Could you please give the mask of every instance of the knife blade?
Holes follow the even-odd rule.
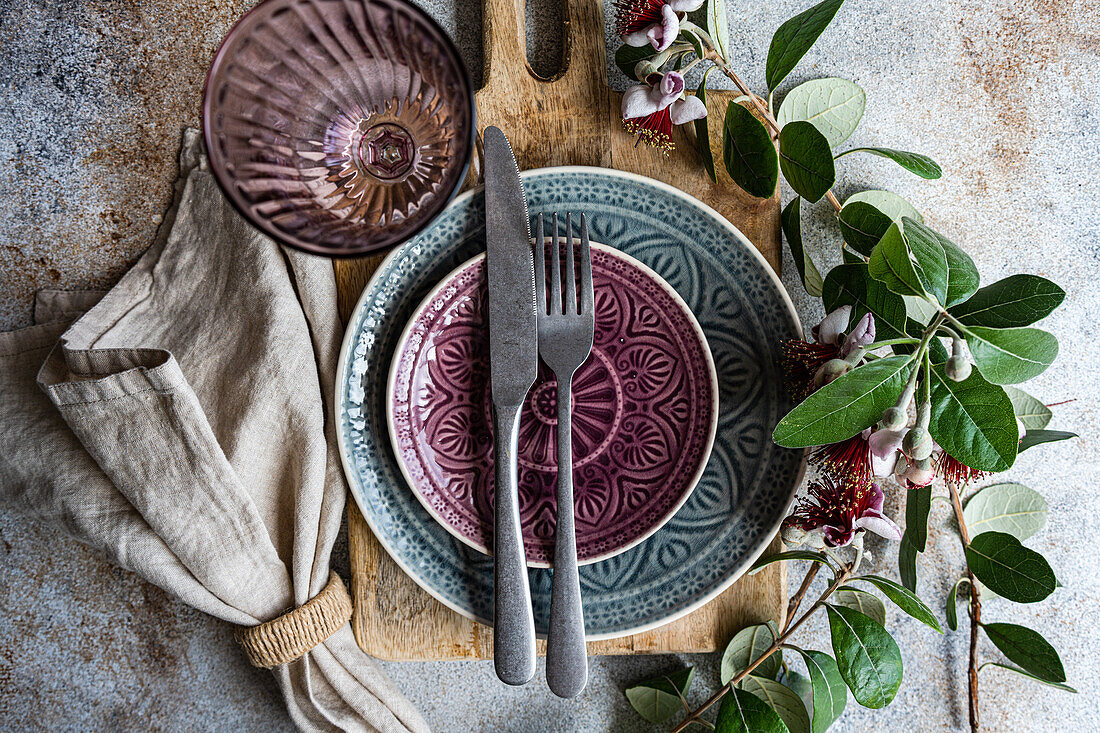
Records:
[[[491,387],[493,407],[495,484],[494,535],[494,659],[497,676],[509,685],[525,685],[535,674],[535,632],[519,513],[517,462],[520,411],[537,374],[538,354],[534,272],[526,200],[512,148],[501,129],[488,126],[483,135]]]

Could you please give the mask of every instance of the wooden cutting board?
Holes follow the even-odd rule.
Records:
[[[722,172],[716,185],[703,174],[695,147],[681,127],[675,134],[676,149],[667,157],[652,148],[638,145],[622,128],[620,113],[621,94],[607,88],[604,14],[601,0],[570,0],[564,11],[565,34],[563,70],[551,80],[537,77],[526,62],[523,0],[484,0],[484,86],[476,95],[479,132],[489,125],[499,126],[509,136],[521,170],[557,165],[588,165],[615,168],[665,181],[708,203],[735,224],[778,270],[780,258],[779,197],[763,200],[744,194]],[[458,615],[421,590],[392,560],[372,534],[356,505],[349,501],[349,544],[355,612],[352,623],[358,644],[370,655],[389,660],[430,660],[492,657],[492,630]],[[716,651],[739,627],[769,619],[779,622],[786,598],[786,579],[782,562],[741,580],[703,607],[681,619],[650,631],[616,639],[589,643],[589,654],[614,654]],[[341,313],[345,321],[381,256],[335,262]],[[710,138],[717,143],[726,104],[736,95],[728,92],[708,92]],[[481,167],[475,158],[467,185],[475,184]]]

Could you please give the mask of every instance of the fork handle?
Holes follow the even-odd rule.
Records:
[[[575,535],[573,481],[571,447],[571,374],[557,375],[557,519],[552,591],[547,642],[546,674],[549,687],[558,697],[571,698],[580,693],[586,686],[588,671]]]
[[[494,406],[495,502],[494,553],[494,659],[496,672],[500,680],[510,685],[524,685],[534,676],[536,663],[535,630],[519,511],[517,466],[520,406]]]

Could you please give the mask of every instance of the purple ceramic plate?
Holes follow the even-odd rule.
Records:
[[[714,362],[701,328],[681,297],[651,269],[616,249],[592,243],[592,263],[596,316],[594,344],[591,356],[576,373],[573,384],[573,451],[578,562],[586,564],[611,557],[643,541],[674,515],[689,496],[706,466],[716,432],[718,387]],[[400,468],[417,498],[444,528],[466,544],[488,554],[492,536],[493,466],[484,254],[468,261],[444,278],[415,311],[397,345],[389,376],[387,407],[390,436]],[[520,507],[528,565],[549,568],[555,535],[556,382],[543,364],[521,415],[519,470]]]

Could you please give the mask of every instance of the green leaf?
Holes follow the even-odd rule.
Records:
[[[780,164],[784,177],[797,194],[811,202],[818,202],[835,183],[835,167],[827,139],[811,122],[797,121],[783,127],[779,136],[779,152]]]
[[[821,296],[827,313],[846,304],[852,306],[849,325],[853,325],[869,311],[874,316],[876,328],[876,338],[883,340],[905,336],[906,311],[902,298],[889,290],[880,282],[871,278],[866,263],[839,265],[830,270],[823,283]]]
[[[965,549],[968,566],[975,577],[999,595],[1019,603],[1031,603],[1040,601],[1052,594],[1057,585],[1054,573],[1047,561],[1038,553],[1022,545],[1018,539],[1006,533],[991,531],[977,535]]]
[[[843,606],[860,612],[884,626],[886,617],[886,606],[877,596],[861,589],[845,586],[834,592],[832,600],[836,605]]]
[[[1009,665],[998,663],[988,662],[987,666],[1000,668],[1008,670],[1056,688],[1076,694],[1077,690],[1065,684],[1048,682],[1019,668]]]
[[[882,708],[892,701],[901,683],[903,667],[900,651],[895,641],[883,627],[865,615],[854,610],[840,606],[827,605],[832,642],[840,673],[857,701],[863,706],[871,708]]]
[[[732,180],[749,194],[762,198],[768,198],[774,194],[778,180],[778,154],[766,128],[748,109],[731,101],[726,108],[723,131],[723,163]]]
[[[865,258],[859,254],[851,250],[846,247],[842,247],[841,251],[843,264],[858,264],[865,263]]]
[[[1052,418],[1052,411],[1038,399],[1015,387],[1006,386],[1005,390],[1011,400],[1016,417],[1023,425],[1026,430],[1040,430],[1047,427]]]
[[[688,20],[706,31],[714,42],[716,49],[723,58],[729,59],[730,53],[729,24],[726,0],[706,0],[705,4],[694,11],[689,12],[687,16]]]
[[[1065,431],[1049,430],[1042,429],[1038,430],[1028,430],[1021,439],[1018,451],[1021,452],[1037,445],[1046,443],[1062,441],[1079,437],[1076,433]]]
[[[743,629],[734,636],[725,649],[720,666],[720,677],[722,684],[725,684],[759,658],[775,641],[775,632],[766,624],[757,624]],[[778,676],[781,663],[781,652],[777,650],[763,661],[753,670],[753,674],[773,679]]]
[[[872,277],[884,283],[887,288],[900,295],[906,295],[924,297],[928,295],[917,269],[917,262],[906,241],[900,225],[896,222],[889,227],[872,252],[868,262],[869,272]],[[942,269],[946,270],[946,257],[944,256]]]
[[[781,219],[782,230],[791,250],[800,279],[807,292],[814,297],[820,297],[822,293],[822,276],[810,256],[804,249],[801,232],[800,205],[801,198],[797,197],[789,202],[782,212]]]
[[[806,663],[813,689],[812,724],[813,733],[822,733],[837,720],[844,711],[847,701],[847,688],[834,659],[826,653],[819,651],[798,649]]]
[[[1034,535],[1045,525],[1049,509],[1046,500],[1036,491],[1018,483],[1003,483],[985,487],[971,497],[963,507],[963,517],[971,534],[975,536],[988,531],[1004,532],[1022,541]]]
[[[1024,274],[1017,274],[979,289],[966,302],[951,307],[948,312],[965,325],[995,328],[1010,328],[1028,326],[1047,316],[1062,303],[1066,294],[1060,287],[1045,278]]]
[[[615,62],[618,67],[627,77],[633,81],[639,81],[635,75],[634,69],[640,61],[656,56],[658,52],[654,50],[652,46],[648,45],[637,47],[631,46],[624,44],[617,49],[615,56]]]
[[[781,675],[781,681],[791,689],[801,700],[806,711],[812,720],[813,714],[813,686],[810,678],[795,671],[788,669]],[[841,679],[840,684],[846,693],[846,687]],[[816,732],[811,723],[811,730]]]
[[[870,255],[876,245],[892,224],[892,219],[872,205],[861,201],[857,201],[846,204],[839,213],[838,220],[843,239],[852,249],[866,256]]]
[[[932,489],[930,485],[906,491],[905,497],[905,527],[898,550],[899,574],[905,587],[915,592],[916,584],[916,562],[918,553],[924,552],[926,547],[928,518],[930,510]]]
[[[932,411],[929,431],[933,439],[950,455],[965,465],[980,471],[997,472],[1007,470],[1015,461],[1019,439],[1018,428],[1010,401],[1002,388],[991,384],[976,370],[964,381],[956,382],[947,378],[944,364],[931,367],[931,401]]]
[[[694,121],[696,137],[696,146],[702,160],[704,168],[712,181],[717,182],[717,178],[709,136],[708,119],[704,117]],[[705,87],[709,73],[715,67],[711,67],[704,74],[695,94],[706,108],[706,91]]]
[[[846,206],[856,202],[862,202],[870,204],[899,224],[904,217],[908,217],[918,221],[923,221],[921,214],[908,202],[898,195],[888,191],[876,190],[869,190],[856,193],[849,197],[844,205]]]
[[[801,698],[792,690],[779,682],[750,674],[740,683],[739,687],[759,698],[770,706],[778,715],[791,733],[810,733],[811,727],[809,714]]]
[[[895,403],[915,365],[908,356],[893,356],[876,360],[851,371],[813,393],[783,418],[773,432],[773,440],[781,446],[792,448],[817,446],[843,441],[877,422],[886,408]]]
[[[995,646],[1010,660],[1029,673],[1048,683],[1064,683],[1066,679],[1064,668],[1055,648],[1039,633],[1023,626],[1006,623],[986,623],[981,626]]]
[[[735,687],[724,697],[715,722],[715,733],[788,733],[787,727],[777,713],[758,697],[742,689]]]
[[[953,631],[957,630],[958,626],[957,606],[958,600],[958,592],[959,586],[963,583],[968,583],[967,578],[960,578],[952,587],[946,602],[946,613],[948,626]]]
[[[879,589],[882,593],[907,614],[930,627],[938,632],[943,633],[939,623],[931,610],[915,593],[887,578],[875,575],[866,575],[855,578],[872,584]]]
[[[676,41],[689,44],[698,58],[702,59],[706,53],[701,38],[694,32],[682,29]]]
[[[831,148],[835,148],[851,136],[857,128],[865,110],[866,98],[864,91],[853,82],[835,77],[812,80],[799,85],[789,92],[784,99],[775,118],[780,128],[793,121],[809,121],[826,137]]]
[[[921,252],[927,252],[930,259],[927,263],[926,271],[930,279],[941,277],[936,270],[939,266],[939,251],[943,252],[947,266],[945,277],[946,285],[940,298],[941,289],[938,283],[926,286],[930,292],[935,291],[940,302],[947,306],[962,302],[971,297],[978,288],[979,280],[979,273],[972,259],[955,244],[942,235],[914,219],[904,218],[904,234],[911,249],[923,263]]]
[[[1059,349],[1057,339],[1051,334],[1038,328],[1010,328],[1000,329],[968,325],[964,330],[964,335],[975,363],[986,379],[996,384],[1012,384],[1024,382],[1040,374],[1047,369],[1057,356]]]
[[[922,154],[879,147],[861,147],[845,151],[838,156],[859,152],[868,153],[887,158],[897,163],[902,167],[922,178],[930,180],[939,179],[942,175],[942,170],[938,164],[929,157]]]
[[[825,0],[783,23],[777,30],[771,41],[766,64],[766,81],[769,91],[774,91],[789,74],[814,44],[832,20],[843,3],[843,0]]]
[[[768,556],[757,560],[747,573],[752,574],[760,570],[769,565],[777,562],[795,560],[806,560],[816,562],[831,568],[831,566],[826,556],[819,552],[804,550],[790,550]]]
[[[902,296],[906,306],[906,315],[920,326],[919,333],[923,333],[924,326],[928,324],[933,316],[938,312],[937,307],[925,299],[912,296]]]
[[[634,709],[646,720],[653,723],[661,723],[667,720],[682,708],[681,697],[685,695],[692,681],[694,672],[693,666],[670,674],[653,678],[625,690],[626,697]]]

